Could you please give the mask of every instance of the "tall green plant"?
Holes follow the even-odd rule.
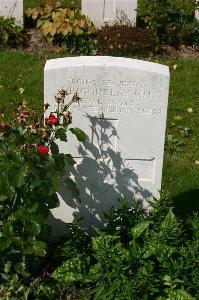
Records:
[[[46,242],[50,233],[50,229],[46,222],[50,209],[54,208],[58,202],[57,192],[62,184],[69,188],[76,198],[79,198],[79,191],[74,181],[65,175],[65,163],[74,164],[75,162],[70,154],[66,154],[60,153],[56,141],[59,140],[67,142],[67,131],[69,130],[76,136],[79,141],[84,141],[86,137],[85,133],[78,128],[71,128],[72,117],[68,109],[71,104],[80,100],[76,93],[68,104],[64,103],[66,94],[65,90],[61,90],[56,97],[58,104],[57,110],[49,115],[44,122],[40,121],[34,108],[28,108],[25,103],[16,109],[16,113],[11,122],[6,122],[4,115],[1,115],[0,132],[0,167],[1,171],[0,184],[0,282],[6,286],[17,283],[20,278],[27,278],[33,276],[34,272],[39,270],[40,257],[45,257],[47,251]]]
[[[59,267],[53,272],[53,278],[62,284],[81,284],[85,287],[90,287],[90,292],[94,300],[101,299],[133,299],[137,300],[154,299],[164,300],[169,299],[175,300],[180,299],[185,300],[198,299],[199,295],[199,273],[198,269],[199,257],[199,217],[197,214],[189,220],[184,222],[176,217],[171,207],[168,203],[154,201],[150,203],[154,209],[148,214],[143,215],[143,210],[138,210],[137,203],[130,209],[127,216],[125,206],[115,213],[111,212],[109,219],[112,224],[121,217],[126,214],[126,218],[123,221],[123,227],[126,220],[127,227],[131,233],[128,243],[126,238],[123,238],[123,232],[116,227],[112,228],[112,234],[110,235],[110,226],[107,227],[107,233],[102,233],[97,236],[92,238],[92,243],[87,254],[81,252],[75,257],[68,259]],[[129,218],[134,219],[134,224],[131,228]]]

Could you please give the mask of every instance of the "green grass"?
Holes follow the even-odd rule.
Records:
[[[163,61],[162,63],[168,64],[171,68],[171,78],[167,128],[173,123],[176,125],[168,131],[175,137],[176,136],[185,144],[182,148],[183,152],[175,152],[172,154],[166,153],[164,161],[163,178],[162,187],[164,191],[169,191],[178,203],[180,194],[180,206],[185,207],[186,210],[195,205],[199,206],[199,165],[195,164],[195,160],[199,160],[199,86],[198,78],[199,70],[199,60],[188,60],[184,61]],[[33,54],[14,52],[5,52],[0,52],[0,107],[5,109],[5,114],[9,114],[13,107],[13,103],[19,102],[25,98],[29,101],[31,105],[41,109],[43,102],[43,71],[45,62],[49,57],[37,54]],[[178,125],[191,128],[193,132],[189,137],[181,137],[177,130]],[[182,121],[176,121],[174,116],[182,116]],[[190,107],[193,109],[193,113],[190,114],[185,111]],[[21,87],[25,89],[24,93],[20,96],[19,91]],[[177,64],[177,69],[173,71],[172,66]],[[52,57],[59,57],[55,55]]]

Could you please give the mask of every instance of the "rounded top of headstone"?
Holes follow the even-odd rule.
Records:
[[[50,70],[59,68],[74,67],[100,66],[121,67],[131,69],[135,69],[158,73],[166,75],[170,76],[169,75],[169,67],[161,64],[146,61],[128,58],[119,57],[103,56],[80,56],[78,57],[72,57],[53,59],[47,60],[45,67],[45,70]]]

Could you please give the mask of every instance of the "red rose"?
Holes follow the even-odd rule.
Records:
[[[48,118],[48,122],[54,125],[56,125],[58,122],[58,118],[55,116],[51,114]]]
[[[49,148],[47,146],[43,145],[38,145],[37,147],[40,154],[44,155],[48,155],[49,151]]]

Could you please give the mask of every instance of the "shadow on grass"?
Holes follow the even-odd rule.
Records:
[[[182,193],[178,195],[173,198],[174,208],[176,214],[183,217],[184,216],[192,215],[195,212],[199,212],[199,189],[193,189],[186,192]]]

